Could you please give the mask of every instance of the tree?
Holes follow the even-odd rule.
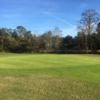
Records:
[[[84,50],[85,48],[85,43],[84,45],[85,41],[85,36],[84,32],[78,32],[78,35],[76,37],[76,41],[75,41],[77,45],[76,49],[77,48],[79,50]]]
[[[67,36],[64,38],[63,39],[62,46],[63,50],[72,50],[73,48],[73,37],[68,35],[69,36]]]
[[[51,51],[52,47],[52,33],[53,32],[50,31],[46,32],[42,35],[41,35],[40,39],[41,37],[41,44],[44,48],[45,50],[50,51]]]
[[[19,38],[17,33],[16,30],[14,30],[11,35],[13,37],[11,38],[18,39]]]
[[[97,32],[97,42],[98,50],[100,50],[100,21],[97,25],[97,30],[96,28]]]
[[[85,34],[85,45],[86,51],[88,54],[89,47],[88,40],[88,36],[94,32],[95,32],[97,23],[98,23],[99,19],[98,13],[93,9],[90,9],[86,10],[83,12],[81,17],[82,17],[80,21],[80,23],[79,28],[81,32],[82,30]],[[92,50],[92,45],[91,48]]]
[[[1,28],[0,31],[0,51],[4,51],[5,45],[5,41],[9,36],[9,34],[8,29],[4,28]]]
[[[52,36],[52,41],[53,45],[52,43],[52,48],[55,50],[59,50],[59,49],[61,46],[61,42],[62,40],[61,39],[62,31],[57,27],[53,29],[52,32],[53,38]]]
[[[100,34],[100,21],[97,25],[96,32],[97,30],[97,34]]]
[[[20,36],[22,38],[24,38],[26,33],[27,33],[27,29],[25,27],[21,26],[17,26],[16,29],[16,31],[19,37]]]

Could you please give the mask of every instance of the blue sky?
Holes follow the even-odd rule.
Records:
[[[86,9],[92,8],[97,10],[99,13],[100,9],[100,0],[0,0],[0,27],[14,28],[19,25],[23,25],[24,26],[28,29],[35,33],[37,33],[44,32],[50,29],[53,29],[54,27],[58,27],[63,31],[63,35],[68,35],[68,34],[73,36],[76,35],[76,27],[80,18],[81,13]]]

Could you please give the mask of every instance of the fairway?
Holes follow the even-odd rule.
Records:
[[[100,56],[98,55],[67,55],[47,54],[18,54],[0,53],[0,100],[100,100]]]

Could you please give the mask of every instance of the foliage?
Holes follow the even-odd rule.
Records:
[[[67,52],[74,53],[100,53],[96,51],[100,50],[100,26],[99,17],[96,11],[92,9],[88,9],[82,13],[82,17],[80,23],[79,32],[78,30],[77,36],[73,37],[69,35],[64,37],[62,37],[62,32],[59,28],[55,28],[52,30],[50,30],[40,35],[36,36],[37,35],[33,33],[25,28],[26,27],[21,26],[17,26],[16,29],[14,29],[0,28],[0,51],[22,53],[40,53],[38,52],[45,53],[69,53]]]

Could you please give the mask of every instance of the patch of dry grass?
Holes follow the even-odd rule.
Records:
[[[85,81],[71,80],[71,79],[55,77],[45,76],[33,76],[23,77],[3,76],[5,77],[0,77],[0,100],[99,100],[100,98],[100,85],[95,83],[96,84]]]

